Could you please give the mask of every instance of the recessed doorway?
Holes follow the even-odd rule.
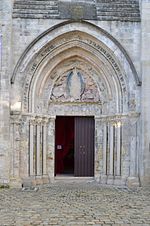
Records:
[[[95,128],[94,127],[94,117],[89,117],[69,116],[56,116],[55,132],[55,176],[60,175],[82,177],[93,177],[94,175],[94,132]]]

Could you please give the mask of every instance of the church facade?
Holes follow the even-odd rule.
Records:
[[[87,1],[55,0],[23,0],[6,1],[2,2],[1,14],[2,18],[1,31],[1,79],[0,120],[1,124],[0,131],[0,184],[8,184],[12,186],[19,186],[29,184],[34,185],[51,183],[60,177],[92,178],[99,183],[120,186],[147,186],[150,182],[150,102],[149,98],[150,92],[150,52],[149,48],[150,38],[150,0],[141,1],[135,0],[118,1],[100,0]]]

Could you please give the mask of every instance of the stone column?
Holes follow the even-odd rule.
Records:
[[[43,175],[46,175],[47,173],[47,162],[46,164],[47,158],[47,122],[45,119],[43,126]]]
[[[135,187],[139,186],[138,168],[138,149],[139,147],[137,145],[137,123],[138,117],[136,117],[136,113],[134,118],[134,115],[135,114],[131,115],[129,120],[130,128],[130,167],[129,172],[130,176],[128,178],[128,186],[131,187]]]
[[[41,152],[41,139],[40,135],[41,131],[41,120],[39,120],[37,121],[36,130],[37,128],[36,135],[37,133],[36,140],[36,175],[39,176],[41,175],[41,158],[40,160]]]
[[[116,143],[117,149],[117,159],[116,174],[118,176],[120,176],[121,172],[121,139],[120,141],[121,137],[121,127],[120,129],[121,123],[120,123],[118,124],[117,125],[116,131],[117,135],[117,145]]]
[[[22,115],[21,133],[21,140],[20,144],[21,142],[20,153],[20,174],[21,178],[25,178],[29,177],[29,157],[30,153],[29,140],[30,139],[29,136],[30,132],[29,131],[29,123],[30,121],[28,117]]]
[[[122,163],[121,159],[122,146],[121,148],[122,144],[122,126],[121,117],[118,121],[118,119],[116,119],[115,126],[115,134],[114,151],[114,184],[117,185],[124,185],[125,183],[122,177],[121,176],[121,170],[122,164],[120,163]]]
[[[35,122],[34,121],[30,121],[30,128],[29,132],[30,134],[30,138],[29,136],[30,142],[29,141],[30,145],[29,149],[30,147],[29,154],[29,175],[32,176],[34,175],[34,165],[33,167],[34,163],[33,159],[34,157],[33,158],[34,152],[34,126]]]
[[[44,184],[49,182],[47,170],[47,156],[48,142],[47,144],[48,140],[48,136],[47,138],[48,132],[48,125],[47,127],[49,120],[47,118],[43,118],[42,121],[42,172],[43,182]]]
[[[103,173],[103,126],[102,119],[97,117],[95,117],[95,148],[96,146],[95,155],[95,177],[96,181],[100,181],[104,179],[102,179]]]
[[[110,124],[110,162],[109,175],[113,176],[112,175],[114,174],[113,169],[114,171],[114,128],[112,124]]]
[[[106,175],[107,175],[107,122],[106,122],[103,127],[104,128],[103,133],[103,174]]]
[[[12,141],[12,145],[11,162],[11,177],[10,179],[11,185],[15,186],[20,185],[21,182],[20,177],[20,150],[21,132],[21,116],[19,115],[13,115],[11,118],[12,123],[11,125],[12,129],[11,132],[12,138],[13,136],[11,143]]]
[[[48,134],[47,151],[47,171],[50,181],[52,182],[54,181],[55,165],[55,161],[54,163],[55,159],[55,121],[56,117],[55,116],[51,116],[49,119],[48,126]]]

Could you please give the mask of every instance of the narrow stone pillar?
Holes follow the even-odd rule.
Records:
[[[101,118],[99,117],[95,117],[95,148],[96,146],[95,155],[95,180],[99,182],[100,180],[102,184],[103,182],[102,183],[103,179],[103,123]]]
[[[116,129],[117,135],[117,164],[116,171],[116,175],[119,176],[121,175],[121,130],[120,126],[121,126],[119,123]]]
[[[33,121],[30,121],[30,131],[29,129],[30,137],[30,143],[29,141],[30,145],[29,149],[30,147],[29,154],[29,172],[30,176],[33,176],[34,174],[34,170],[33,161],[34,163],[33,159],[34,145],[34,128]]]
[[[103,174],[106,175],[107,175],[107,124],[106,123],[104,124],[103,137],[104,135],[103,140]]]
[[[21,132],[21,139],[20,156],[20,177],[22,178],[26,178],[28,177],[30,172],[29,173],[30,165],[29,167],[30,161],[30,148],[29,144],[30,140],[29,141],[30,137],[30,134],[29,129],[30,129],[29,127],[31,119],[28,117],[24,115],[22,115]]]
[[[114,163],[114,129],[112,123],[110,126],[110,163],[109,174],[112,175],[113,175]]]
[[[138,163],[138,151],[139,147],[137,145],[137,141],[138,137],[137,132],[137,122],[139,118],[138,119],[138,114],[134,113],[133,112],[131,116],[130,114],[129,124],[130,128],[129,141],[130,139],[130,166],[129,170],[130,176],[129,175],[127,183],[129,187],[135,187],[139,186],[139,180]]]
[[[36,142],[37,146],[36,155],[36,174],[37,176],[41,175],[41,165],[40,162],[41,164],[40,157],[40,153],[41,155],[40,151],[41,147],[40,148],[41,142],[40,136],[41,126],[40,121],[38,121],[36,128],[37,126],[37,133],[36,140],[37,138]]]
[[[51,116],[49,119],[48,126],[48,132],[47,149],[47,173],[51,182],[54,180],[55,166],[55,161],[54,163],[55,155],[55,121],[56,117],[55,116]]]
[[[11,123],[12,121],[11,128],[10,127],[12,134],[11,146],[12,150],[11,157],[11,162],[10,181],[12,186],[18,186],[20,183],[21,182],[20,177],[20,163],[21,145],[21,136],[20,132],[21,120],[21,116],[16,114],[11,117]]]
[[[47,173],[47,123],[46,125],[47,121],[44,121],[43,128],[43,175],[46,175]]]

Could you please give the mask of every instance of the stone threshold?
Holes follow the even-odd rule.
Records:
[[[64,175],[59,175],[54,177],[54,182],[60,181],[63,182],[67,181],[68,182],[94,182],[95,180],[95,178],[93,177],[79,177]]]

